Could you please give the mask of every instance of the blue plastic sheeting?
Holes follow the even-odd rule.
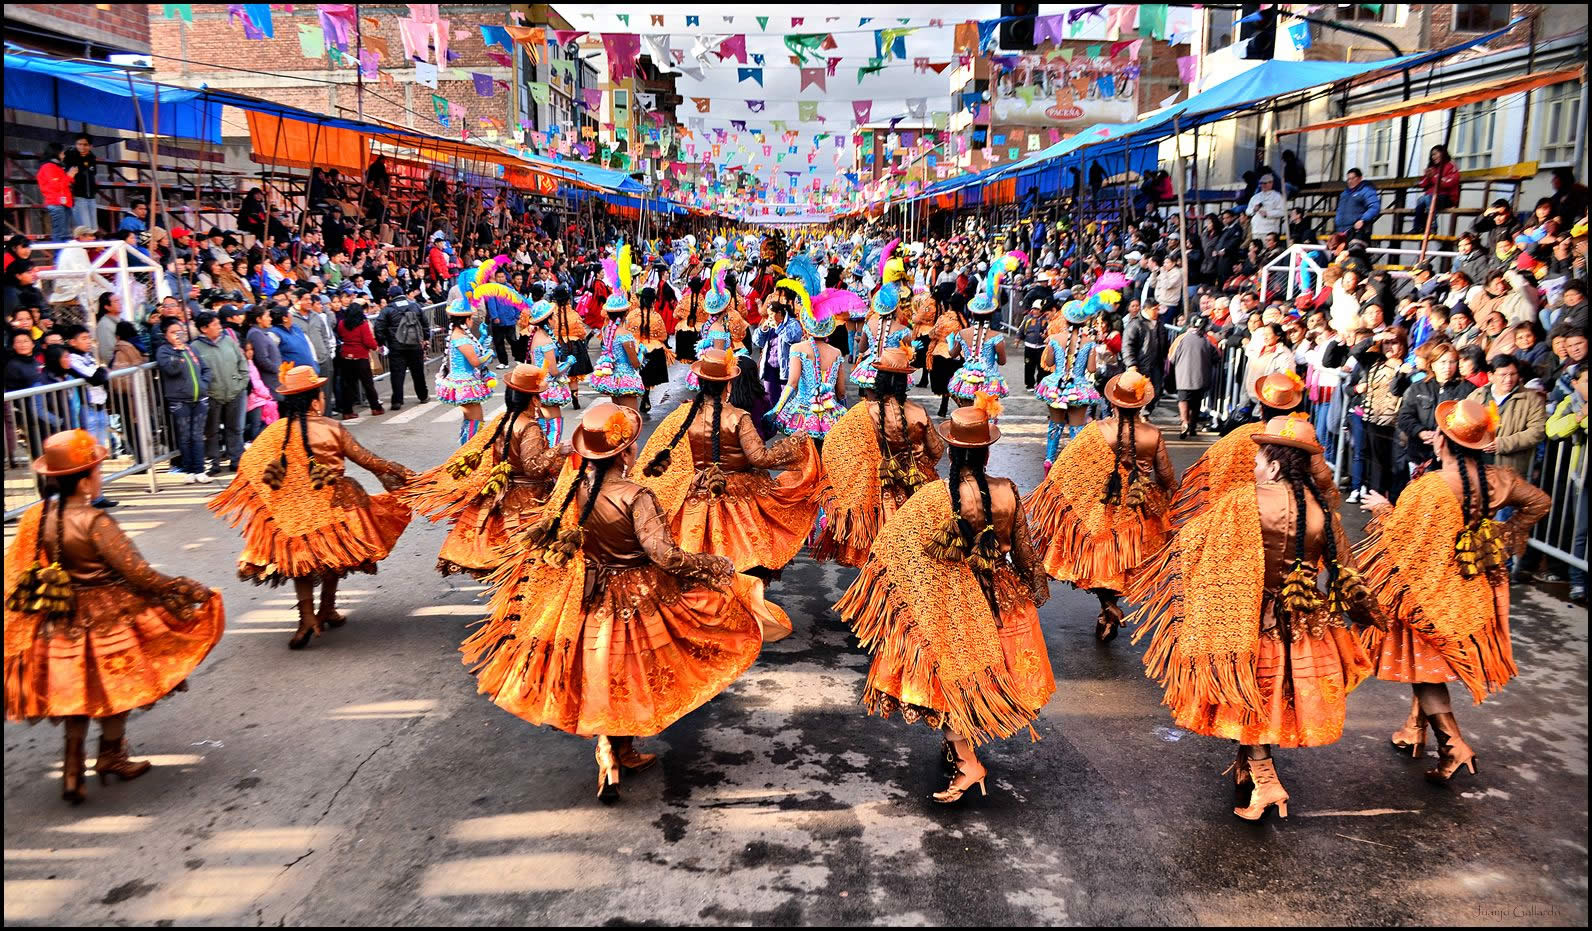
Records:
[[[645,200],[628,194],[583,190],[577,190],[570,193],[570,201],[576,202],[590,198],[596,198],[604,202],[618,206],[638,208],[644,207],[651,212],[672,215],[681,215],[691,213],[688,208],[675,202],[656,197]]]
[[[110,66],[60,60],[7,50],[4,57],[4,107],[107,128],[151,132],[158,130],[159,135],[219,143],[221,139],[221,106],[205,101],[201,92],[155,83],[134,75],[129,86],[128,71]]]
[[[1141,160],[1146,147],[1186,130],[1221,120],[1275,98],[1354,78],[1424,66],[1459,52],[1498,39],[1522,21],[1518,20],[1503,28],[1450,47],[1377,61],[1356,63],[1269,60],[1252,69],[1136,124],[1096,124],[1017,163],[936,184],[918,198],[991,181],[1017,173],[1021,177],[1043,166],[1054,168],[1080,167],[1086,161],[1119,154],[1139,146]]]
[[[640,183],[623,171],[580,162],[567,161],[532,155],[518,155],[520,159],[535,168],[541,168],[555,174],[569,175],[589,184],[609,191],[631,194],[643,193],[645,189]]]

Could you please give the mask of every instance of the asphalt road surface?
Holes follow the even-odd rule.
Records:
[[[135,783],[91,784],[82,807],[59,800],[60,729],[47,725],[5,725],[5,922],[19,924],[499,925],[504,924],[920,924],[1583,925],[1587,923],[1587,613],[1539,591],[1516,591],[1512,632],[1520,676],[1484,707],[1455,699],[1462,727],[1479,754],[1479,776],[1434,788],[1420,776],[1432,762],[1396,755],[1387,740],[1408,709],[1406,688],[1372,680],[1351,696],[1345,737],[1332,747],[1279,752],[1279,773],[1293,797],[1287,821],[1242,822],[1231,815],[1230,744],[1174,729],[1127,636],[1104,648],[1092,642],[1094,599],[1057,583],[1042,615],[1059,688],[1037,723],[1038,744],[1019,736],[986,749],[990,794],[945,808],[927,797],[943,785],[938,736],[926,728],[866,717],[858,704],[868,661],[829,609],[854,572],[799,558],[769,592],[796,623],[729,691],[642,746],[664,754],[661,766],[625,780],[619,805],[597,803],[591,742],[522,722],[478,695],[456,649],[483,606],[482,586],[433,572],[444,529],[416,521],[378,574],[348,580],[341,605],[351,621],[297,654],[285,646],[295,624],[290,590],[257,588],[234,580],[238,536],[201,506],[217,486],[170,486],[156,495],[119,487],[117,516],[155,565],[223,588],[229,613],[227,635],[181,693],[131,720],[132,749],[156,768]],[[457,414],[434,403],[352,425],[361,442],[418,470],[439,462],[457,446]],[[990,467],[1029,489],[1039,481],[1045,428],[1041,404],[1015,390]],[[682,398],[679,382],[659,390],[654,423]],[[1204,444],[1172,442],[1180,471]]]

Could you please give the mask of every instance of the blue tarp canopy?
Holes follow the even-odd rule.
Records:
[[[1256,67],[1135,124],[1096,124],[1019,162],[955,180],[945,189],[935,191],[941,181],[918,197],[956,190],[971,184],[980,184],[1021,172],[1020,177],[1032,177],[1034,172],[1080,166],[1088,159],[1118,155],[1133,148],[1149,146],[1183,131],[1224,119],[1278,98],[1351,79],[1420,67],[1503,36],[1523,20],[1516,20],[1503,28],[1446,48],[1370,62],[1285,61],[1267,60]]]
[[[158,84],[141,77],[114,66],[54,59],[7,47],[4,59],[4,107],[103,127],[133,131],[155,132],[159,135],[221,143],[221,107],[204,100],[202,92]]]
[[[570,161],[534,155],[519,155],[520,159],[533,167],[570,176],[596,187],[615,192],[634,194],[644,193],[645,189],[640,183],[621,170],[607,168],[587,163]]]

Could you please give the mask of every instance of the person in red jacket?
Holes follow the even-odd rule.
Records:
[[[446,288],[451,279],[449,258],[446,252],[442,247],[446,235],[440,230],[432,234],[431,244],[427,257],[427,265],[429,270],[442,289]]]
[[[373,417],[384,414],[375,388],[369,355],[379,348],[366,315],[365,302],[353,301],[341,313],[337,327],[339,345],[335,369],[342,380],[342,388],[339,394],[341,419],[345,421],[356,419],[353,410],[358,390],[362,387]]]
[[[1410,232],[1420,233],[1425,230],[1427,222],[1427,211],[1432,208],[1435,198],[1435,209],[1451,208],[1456,206],[1460,191],[1460,172],[1444,145],[1439,144],[1432,147],[1429,156],[1429,163],[1419,184],[1424,193],[1417,200],[1413,216],[1414,225]]]
[[[51,143],[46,148],[46,156],[36,176],[41,198],[49,216],[51,228],[51,242],[71,241],[71,209],[74,202],[71,186],[77,169],[68,170],[63,165],[64,147],[58,143]]]

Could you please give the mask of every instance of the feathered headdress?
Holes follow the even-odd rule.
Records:
[[[631,251],[629,244],[623,244],[619,249],[616,258],[603,260],[602,264],[605,280],[612,292],[607,299],[604,306],[605,312],[613,313],[628,310],[632,304],[630,294],[632,282]]]
[[[878,271],[880,282],[889,283],[905,276],[905,269],[904,262],[894,257],[894,253],[901,240],[897,238],[889,241],[880,252]]]
[[[1028,262],[1025,252],[1014,250],[992,262],[981,291],[968,303],[968,312],[981,314],[992,313],[998,308],[999,287],[1006,277]]]
[[[729,305],[729,293],[727,288],[726,279],[734,264],[730,258],[720,258],[714,263],[710,277],[711,285],[707,296],[704,301],[704,307],[710,315],[722,312]]]
[[[822,288],[822,280],[813,258],[805,253],[799,253],[790,259],[786,270],[788,277],[800,281],[806,289],[808,295],[817,295]]]
[[[799,323],[806,334],[815,338],[827,338],[835,329],[838,322],[827,309],[815,313],[812,297],[803,283],[795,278],[783,278],[776,283],[776,288],[788,290],[795,294],[800,302],[796,312]]]
[[[1083,311],[1085,318],[1113,310],[1121,300],[1121,293],[1115,290],[1107,289],[1091,295],[1083,302]]]

